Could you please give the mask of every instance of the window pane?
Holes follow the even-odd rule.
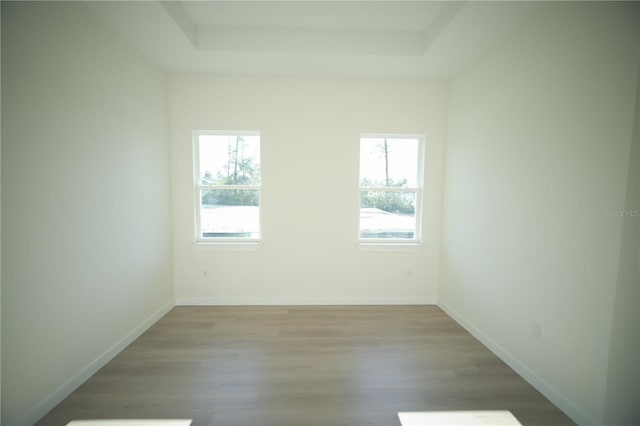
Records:
[[[418,153],[418,139],[368,138],[361,138],[360,155],[360,185],[364,187],[372,186],[417,187]]]
[[[368,238],[377,239],[381,238],[400,239],[413,239],[415,235],[416,219],[415,215],[416,197],[416,192],[372,191],[361,191],[360,218],[360,238],[364,239]]]
[[[233,238],[259,238],[259,190],[227,190],[202,189],[201,194],[201,206],[200,217],[202,238],[218,238],[222,237]]]
[[[199,135],[199,180],[201,185],[255,185],[260,184],[260,139],[258,135]]]

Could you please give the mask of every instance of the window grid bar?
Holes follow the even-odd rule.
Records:
[[[197,185],[197,188],[201,190],[204,189],[209,189],[230,190],[260,190],[262,186],[256,185]]]
[[[360,187],[361,192],[362,191],[376,191],[395,192],[399,192],[414,193],[419,191],[420,189],[416,187],[405,187],[407,188],[401,187]]]

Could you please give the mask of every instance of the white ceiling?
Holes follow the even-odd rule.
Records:
[[[225,75],[285,75],[446,78],[456,74],[490,46],[513,30],[536,6],[534,2],[429,1],[134,1],[130,2],[88,2],[90,6],[154,61],[167,71],[209,73]]]
[[[446,4],[440,1],[425,2],[415,1],[391,1],[381,2],[347,1],[302,1],[298,2],[266,1],[227,2],[219,1],[186,1],[180,3],[195,24],[230,26],[305,28],[328,30],[349,30],[422,31],[431,23]]]

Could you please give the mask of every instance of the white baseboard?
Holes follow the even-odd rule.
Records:
[[[598,422],[544,380],[509,352],[485,334],[470,321],[459,313],[444,301],[438,300],[437,305],[502,360],[554,404],[570,418],[579,425],[597,425]]]
[[[435,305],[435,300],[427,298],[372,298],[368,297],[358,298],[322,297],[313,297],[309,298],[179,298],[175,301],[177,306],[220,306],[225,305],[240,306],[244,305],[251,306],[280,306],[303,305]]]
[[[173,308],[175,304],[170,302],[151,315],[135,328],[105,351],[104,353],[85,367],[59,387],[50,395],[42,400],[25,414],[19,422],[14,426],[31,426],[40,419],[107,363]]]

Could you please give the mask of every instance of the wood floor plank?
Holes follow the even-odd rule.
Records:
[[[193,426],[298,426],[399,426],[398,411],[510,410],[523,425],[570,425],[574,423],[544,397],[436,306],[297,306],[257,307],[222,306],[218,307],[176,307],[38,422],[38,426],[62,426],[75,419],[132,418],[194,418]]]

